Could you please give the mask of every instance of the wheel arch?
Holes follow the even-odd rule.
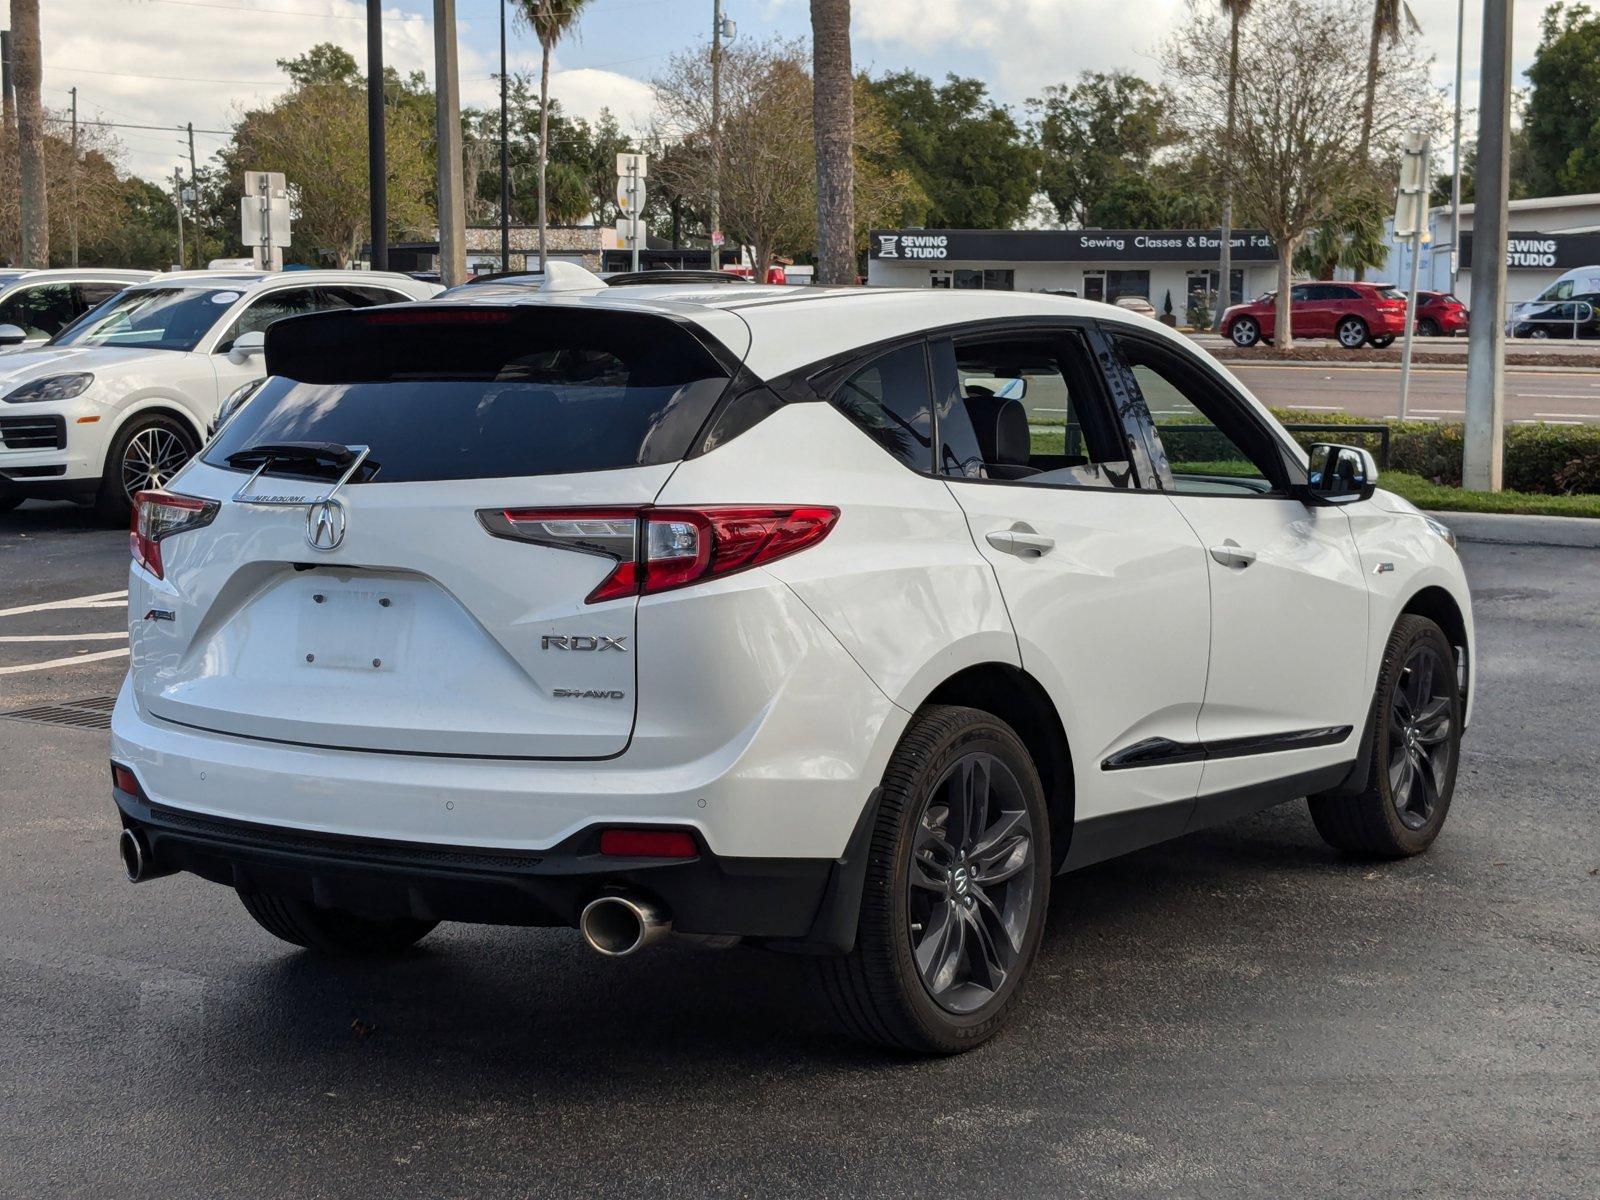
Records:
[[[1003,720],[1017,733],[1032,757],[1044,787],[1051,824],[1052,867],[1058,870],[1070,844],[1075,816],[1074,770],[1069,743],[1059,712],[1043,686],[1025,670],[1013,664],[993,661],[970,665],[941,681],[923,700],[922,704],[957,705],[979,709]]]
[[[1411,596],[1401,608],[1400,614],[1412,614],[1431,620],[1443,630],[1452,647],[1457,653],[1458,667],[1462,653],[1468,649],[1470,637],[1465,617],[1454,596],[1442,586],[1430,585],[1422,588]],[[1466,665],[1471,668],[1470,656]]]
[[[116,439],[131,422],[141,417],[155,415],[164,416],[176,421],[193,434],[197,448],[204,445],[206,438],[204,429],[199,426],[193,414],[176,401],[163,397],[152,397],[123,414],[111,431],[107,443],[107,454]]]

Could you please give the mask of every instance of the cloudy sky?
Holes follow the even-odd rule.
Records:
[[[42,0],[46,105],[63,109],[76,85],[82,118],[164,127],[192,121],[198,130],[227,130],[239,109],[267,100],[284,85],[275,63],[323,40],[339,43],[365,62],[365,0]],[[857,64],[875,72],[909,67],[938,77],[949,71],[983,78],[1000,99],[1018,107],[1043,87],[1089,69],[1125,68],[1154,78],[1156,49],[1164,38],[1182,29],[1184,0],[855,0],[853,41]],[[559,48],[552,89],[569,111],[589,116],[609,106],[627,126],[647,116],[652,102],[648,81],[672,52],[708,38],[712,0],[592,0],[575,39]],[[457,0],[463,103],[490,104],[495,94],[499,9],[498,0]],[[391,66],[432,73],[432,0],[391,0],[385,6],[385,53]],[[724,0],[742,38],[805,35],[809,20],[807,0]],[[129,168],[147,177],[168,177],[187,151],[179,136],[156,129],[118,129]],[[1435,59],[1439,84],[1448,88],[1454,73],[1457,0],[1409,0]],[[1536,45],[1542,4],[1518,5],[1514,52],[1520,73]],[[1467,0],[1467,104],[1475,98],[1482,0]],[[537,42],[513,22],[509,54],[513,70],[538,68]],[[204,160],[226,140],[219,132],[197,133],[197,153]]]

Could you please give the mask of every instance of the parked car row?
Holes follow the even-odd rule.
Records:
[[[1406,331],[1407,295],[1390,284],[1353,281],[1296,283],[1290,291],[1292,329],[1295,337],[1336,339],[1345,349],[1385,348]],[[1237,346],[1248,347],[1273,340],[1276,331],[1277,292],[1269,292],[1252,301],[1230,307],[1224,314],[1220,331]],[[1466,331],[1468,324],[1467,310],[1456,297],[1447,293],[1418,291],[1416,331],[1420,337],[1454,336]]]
[[[134,494],[161,486],[197,452],[228,395],[264,376],[263,335],[272,324],[286,316],[428,298],[442,289],[399,274],[340,271],[206,271],[176,273],[63,271],[20,272],[0,282],[0,317],[15,317],[0,328],[0,344],[10,340],[15,348],[0,355],[0,512],[33,497],[90,501],[108,521],[127,522]]]

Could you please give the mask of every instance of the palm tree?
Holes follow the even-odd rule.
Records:
[[[49,267],[49,232],[44,154],[44,131],[40,92],[42,77],[39,0],[12,0],[11,11],[14,85],[17,101],[17,127],[19,147],[20,266]]]
[[[571,29],[588,0],[518,0],[522,16],[531,27],[541,46],[540,91],[540,124],[537,169],[537,206],[538,248],[541,270],[547,261],[547,235],[548,215],[547,192],[549,87],[548,81],[551,56],[554,47]]]
[[[1392,46],[1400,41],[1402,20],[1415,32],[1421,29],[1406,0],[1374,0],[1369,47],[1360,141],[1360,157],[1363,162],[1369,161],[1370,138],[1373,126],[1380,61],[1380,47],[1385,40]]]
[[[1224,149],[1224,191],[1219,269],[1219,293],[1213,316],[1214,328],[1220,330],[1222,317],[1231,300],[1231,244],[1233,209],[1233,144],[1236,126],[1236,110],[1239,67],[1239,48],[1240,26],[1253,0],[1220,0],[1230,20],[1229,62],[1226,126]]]
[[[850,26],[850,0],[810,0],[813,47],[813,121],[816,146],[818,282],[828,284],[853,283],[857,276],[853,199],[854,181],[854,124]]]

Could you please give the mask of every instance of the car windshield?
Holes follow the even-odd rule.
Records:
[[[53,346],[112,347],[190,351],[240,296],[240,292],[210,288],[169,287],[130,290],[115,296],[60,333],[49,344]]]

